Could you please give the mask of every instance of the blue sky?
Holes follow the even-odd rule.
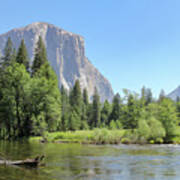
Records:
[[[110,81],[115,92],[122,92],[123,87],[135,91],[139,91],[143,85],[152,89],[153,93],[157,96],[162,88],[167,93],[176,88],[180,83],[180,0],[50,0],[29,0],[31,1],[19,0],[15,1],[11,0],[1,0],[0,11],[0,33],[3,33],[13,28],[23,26],[33,22],[42,21],[54,24],[66,30],[82,35],[85,39],[86,55],[91,61],[103,74]]]

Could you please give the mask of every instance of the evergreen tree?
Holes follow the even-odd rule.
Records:
[[[161,90],[160,94],[159,95],[158,101],[160,101],[158,102],[164,101],[162,100],[166,98],[164,90]]]
[[[70,109],[69,98],[67,90],[65,89],[63,85],[61,87],[61,98],[62,108],[61,106],[62,112],[62,129],[63,131],[68,130],[69,114]]]
[[[87,90],[86,87],[83,91],[83,101],[86,106],[90,105],[89,104],[89,99]]]
[[[9,37],[6,43],[4,50],[4,56],[2,57],[3,63],[2,64],[4,67],[9,66],[12,62],[14,58],[13,59],[14,51],[13,44],[10,37]]]
[[[152,92],[150,88],[147,88],[146,91],[146,105],[148,105],[148,104],[153,102],[153,97]]]
[[[88,115],[89,101],[88,93],[86,87],[83,91],[83,99],[82,110],[81,125],[81,129],[88,129],[89,128],[88,125]]]
[[[141,105],[143,108],[146,103],[146,89],[144,85],[141,90],[141,100],[140,98],[141,102]]]
[[[38,42],[37,41],[37,46],[35,50],[35,55],[32,67],[32,73],[33,75],[39,70],[42,65],[46,63],[47,65],[47,56],[46,49],[41,36],[40,35]]]
[[[5,69],[4,74],[0,79],[0,93],[2,96],[0,100],[0,111],[1,127],[0,129],[1,133],[1,137],[7,138],[12,137],[19,137],[26,136],[30,135],[31,128],[30,113],[29,109],[30,105],[29,103],[30,99],[30,82],[31,82],[29,74],[26,71],[24,66],[14,63],[13,64],[9,66]]]
[[[73,130],[79,130],[81,125],[81,120],[80,122],[79,115],[78,116],[77,111],[73,110],[72,110],[70,115],[69,118],[69,130],[75,131]]]
[[[72,107],[76,112],[79,117],[81,117],[82,109],[81,110],[82,106],[82,102],[83,104],[81,90],[79,79],[78,81],[77,79],[71,93],[70,94],[70,103]]]
[[[138,100],[131,94],[129,94],[128,99],[127,106],[125,111],[124,126],[125,128],[135,130],[133,129],[137,128],[138,122],[139,116],[140,118],[140,108]]]
[[[140,101],[141,99],[141,104],[142,108],[144,106],[146,106],[153,101],[153,99],[151,89],[147,88],[144,86],[143,86],[141,90],[141,96]]]
[[[91,127],[100,127],[101,113],[101,109],[100,98],[97,90],[95,87],[95,91],[93,97],[92,110],[92,114]]]
[[[49,65],[46,54],[46,50],[43,42],[41,37],[40,36],[35,52],[35,56],[34,63],[32,68],[33,74],[32,96],[32,113],[34,118],[33,118],[36,123],[34,123],[35,127],[38,127],[33,129],[39,129],[39,127],[43,127],[42,130],[55,131],[62,128],[60,127],[61,123],[61,94],[58,85],[58,80],[56,75],[54,71],[50,65]],[[39,132],[34,132],[35,135]],[[38,118],[40,123],[37,122]]]
[[[111,106],[107,100],[105,100],[101,113],[101,123],[103,127],[104,127],[104,126],[109,124],[109,119],[111,118],[109,118],[111,111]]]
[[[24,41],[24,39],[22,40],[17,53],[16,62],[20,64],[23,64],[26,68],[26,70],[29,70],[29,60],[27,51]]]
[[[70,120],[76,121],[76,129],[81,127],[82,110],[83,101],[82,97],[80,84],[79,80],[76,80],[75,84],[71,92],[70,93],[70,101],[71,109],[71,113],[74,113],[71,116]]]
[[[48,63],[48,62],[43,65],[40,68],[36,73],[33,78],[33,82],[34,84],[32,88],[32,98],[34,107],[33,107],[35,118],[38,118],[39,114],[41,117],[43,112],[45,117],[43,117],[45,121],[47,124],[47,130],[50,131],[55,131],[60,128],[61,120],[61,94],[58,85],[58,81],[57,77],[55,73],[51,67]]]
[[[121,112],[119,111],[121,111],[120,102],[120,96],[118,92],[114,97],[113,100],[112,107],[112,111],[110,115],[109,122],[109,124],[111,120],[118,121],[116,120],[120,119]]]

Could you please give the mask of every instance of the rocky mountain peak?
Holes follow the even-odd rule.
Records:
[[[167,95],[167,97],[175,101],[176,101],[179,96],[180,98],[180,86],[177,87],[177,88]]]
[[[106,78],[92,65],[85,55],[84,42],[84,38],[81,36],[64,30],[51,24],[42,22],[36,22],[21,28],[17,28],[10,31],[4,34],[0,35],[0,50],[2,54],[6,42],[9,36],[11,38],[16,49],[17,49],[20,43],[21,39],[24,39],[26,44],[29,55],[31,60],[33,60],[34,53],[34,49],[40,35],[42,37],[45,43],[47,50],[48,59],[51,65],[55,71],[57,75],[60,85],[64,85],[68,89],[72,88],[76,79],[79,79],[81,84],[82,88],[87,88],[90,96],[92,96],[94,92],[96,86],[101,96],[101,100],[103,101],[107,99],[111,101],[113,96],[113,92],[110,84]]]

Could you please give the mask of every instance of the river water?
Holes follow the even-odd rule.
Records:
[[[0,141],[0,152],[4,154],[7,158],[16,160],[19,159],[34,157],[38,155],[44,154],[46,157],[44,161],[46,165],[35,169],[23,168],[22,167],[0,166],[0,180],[84,180],[149,180],[180,180],[180,146],[172,145],[148,145],[144,146],[136,145],[105,145],[99,146],[91,145],[69,144],[55,144],[51,143],[45,144],[21,142],[12,142]]]

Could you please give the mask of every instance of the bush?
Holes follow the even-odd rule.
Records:
[[[150,140],[149,142],[150,144],[154,144],[156,142],[154,140]]]
[[[156,143],[162,144],[164,142],[162,138],[157,138],[156,141]]]
[[[148,142],[146,141],[149,139],[150,135],[151,131],[150,133],[150,128],[145,120],[139,120],[138,125],[138,129],[139,141],[142,143]]]
[[[117,129],[116,123],[113,119],[110,123],[110,129],[112,130]]]
[[[126,138],[122,138],[121,141],[122,144],[130,144],[131,140],[130,142],[130,139]]]
[[[148,123],[150,127],[151,130],[150,135],[150,139],[152,139],[156,141],[156,139],[161,139],[165,137],[166,133],[164,128],[163,127],[161,122],[157,120],[153,117],[150,117],[148,121]]]

